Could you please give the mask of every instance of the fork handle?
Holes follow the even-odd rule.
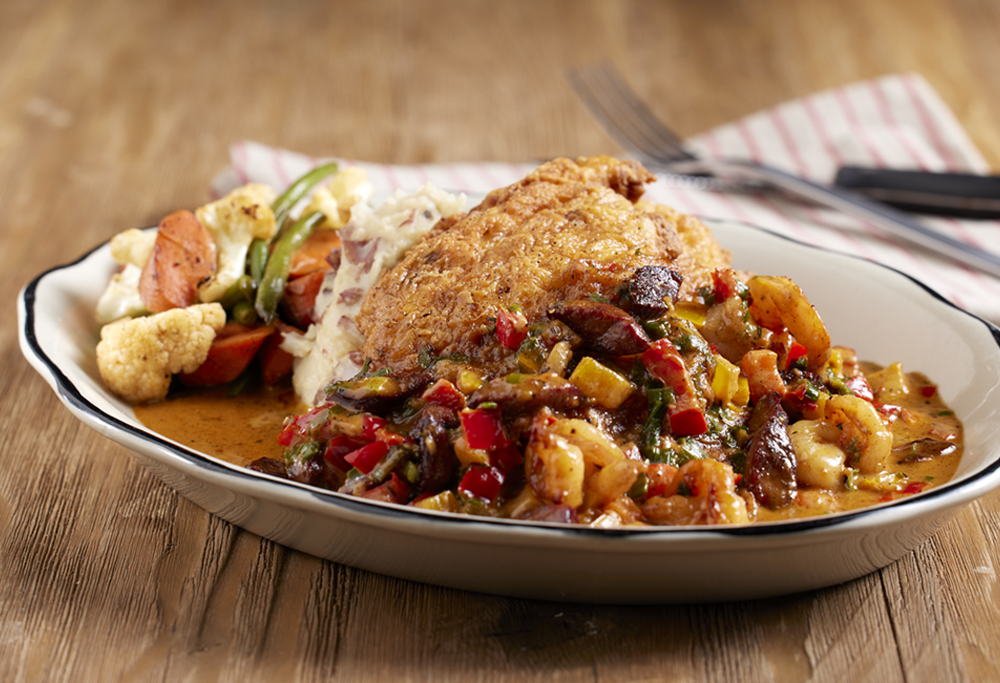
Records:
[[[916,221],[908,215],[884,204],[878,203],[849,190],[817,184],[775,168],[747,161],[731,160],[721,161],[700,159],[680,164],[670,164],[670,171],[688,173],[703,172],[749,180],[764,181],[796,196],[810,200],[817,204],[840,211],[871,223],[890,234],[949,257],[961,263],[1000,277],[1000,256],[973,246],[932,229]]]

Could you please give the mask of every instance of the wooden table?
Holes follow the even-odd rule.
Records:
[[[921,549],[882,571],[839,587],[777,599],[709,606],[607,607],[506,599],[423,586],[315,559],[246,533],[187,502],[134,462],[129,453],[73,419],[17,351],[14,304],[17,290],[45,268],[70,261],[125,227],[153,224],[170,210],[203,204],[210,179],[226,164],[229,143],[246,138],[314,154],[403,163],[456,160],[526,160],[615,150],[563,81],[564,68],[608,58],[616,62],[653,106],[683,134],[692,134],[794,96],[868,77],[910,70],[920,71],[944,97],[993,166],[1000,166],[1000,8],[993,0],[843,0],[837,3],[773,0],[586,2],[310,1],[224,0],[212,3],[45,0],[8,0],[0,5],[0,286],[9,321],[0,332],[4,361],[0,370],[0,681],[228,680],[447,681],[587,680],[976,681],[1000,679],[1000,616],[997,578],[1000,493],[975,502]]]

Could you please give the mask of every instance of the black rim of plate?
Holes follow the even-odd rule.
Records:
[[[362,513],[414,521],[420,519],[441,524],[485,525],[499,532],[503,529],[603,537],[635,537],[693,535],[708,537],[768,537],[794,535],[820,529],[844,525],[862,518],[891,514],[898,509],[917,505],[973,487],[1000,469],[1000,453],[982,470],[959,482],[949,482],[926,492],[881,505],[822,516],[738,526],[660,527],[596,529],[588,526],[574,526],[425,511],[405,506],[383,504],[274,477],[236,466],[217,462],[210,456],[169,441],[153,432],[138,429],[103,411],[90,402],[42,349],[35,333],[36,288],[48,275],[77,266],[105,247],[105,242],[87,252],[73,262],[54,267],[36,276],[22,291],[25,313],[23,335],[33,353],[48,368],[58,388],[57,393],[64,402],[114,429],[151,444],[199,469],[241,478],[284,495],[289,489],[308,494],[326,504]],[[720,221],[784,240],[798,246],[856,260],[894,273],[904,278],[947,306],[984,325],[1000,349],[1000,328],[960,308],[923,283],[898,269],[855,255],[808,244],[795,239],[742,221],[702,217],[708,221]]]

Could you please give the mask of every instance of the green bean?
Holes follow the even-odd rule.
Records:
[[[321,212],[312,212],[300,218],[285,232],[275,244],[266,265],[263,277],[257,290],[256,310],[260,317],[267,325],[275,319],[278,305],[283,295],[289,275],[292,258],[297,250],[308,238],[324,216]]]
[[[255,286],[249,275],[242,275],[227,288],[218,302],[228,311],[233,309],[239,303],[243,301],[252,301],[254,298]]]
[[[268,241],[256,238],[251,241],[249,252],[249,273],[255,286],[258,286],[263,276],[268,254]]]
[[[291,211],[295,206],[314,186],[327,177],[337,172],[338,168],[337,163],[329,163],[318,167],[306,173],[297,180],[280,196],[273,202],[272,207],[276,222],[276,237],[281,234],[283,226]]]
[[[234,322],[245,325],[251,325],[257,322],[258,316],[254,304],[249,301],[246,300],[238,302],[233,308],[231,317]]]

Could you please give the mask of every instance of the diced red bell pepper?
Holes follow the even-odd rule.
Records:
[[[458,487],[459,492],[488,504],[492,503],[496,498],[504,481],[504,475],[499,469],[474,462],[467,470]]]
[[[527,336],[528,328],[528,321],[522,312],[518,311],[509,311],[501,309],[498,313],[496,326],[497,338],[501,345],[508,349],[518,349]]]
[[[439,405],[456,411],[460,411],[466,408],[466,399],[464,394],[456,388],[452,382],[442,378],[437,381],[426,389],[421,396],[421,399],[427,402]]]
[[[278,440],[279,445],[286,447],[292,446],[303,440],[309,433],[312,423],[319,418],[326,418],[328,415],[328,408],[324,406],[318,406],[303,414],[286,419],[282,430],[279,435]]]
[[[340,434],[331,439],[324,453],[324,457],[326,461],[345,472],[351,469],[351,464],[346,461],[345,456],[368,444],[361,438]]]
[[[796,341],[792,341],[788,350],[784,366],[785,370],[790,369],[800,358],[808,357],[808,351],[804,345]]]
[[[489,452],[490,465],[500,470],[505,476],[517,468],[523,463],[523,456],[515,443],[509,443]]]
[[[478,408],[460,412],[459,415],[466,441],[469,447],[475,449],[492,450],[506,446],[509,442],[504,433],[499,409],[490,409]]]
[[[206,360],[193,373],[183,373],[177,376],[187,387],[204,387],[220,385],[233,381],[247,368],[264,342],[276,329],[272,326],[261,326],[253,327],[229,323],[217,335],[210,348]]]
[[[929,385],[921,387],[921,395],[927,398],[933,397],[937,390],[937,387],[933,385]]]
[[[688,407],[669,411],[668,416],[671,433],[677,436],[696,436],[705,433],[708,428],[703,411],[696,407]]]
[[[362,497],[375,500],[379,500],[399,504],[405,504],[409,498],[411,491],[411,485],[394,472],[386,482],[363,493]]]
[[[914,494],[922,492],[926,488],[927,484],[926,482],[909,482],[903,489],[902,493],[907,494]]]
[[[782,398],[783,403],[787,409],[797,413],[814,410],[818,407],[817,401],[806,398],[806,394],[811,385],[802,380],[787,388]]]
[[[679,352],[668,339],[660,339],[651,343],[649,348],[642,354],[642,361],[651,375],[673,391],[676,400],[668,412],[670,431],[677,436],[689,436],[702,434],[707,431],[707,423],[703,412],[699,407],[692,405],[691,399],[694,394],[693,386],[690,376]]]
[[[370,473],[374,468],[389,451],[389,445],[381,441],[374,441],[344,456],[344,460],[352,466],[365,474]]]
[[[399,476],[394,472],[388,481],[384,483],[395,496],[398,502],[403,503],[409,498],[412,488],[409,482]]]
[[[863,375],[858,375],[845,380],[844,384],[849,388],[856,397],[861,398],[867,401],[874,401],[874,396],[873,391],[867,379]]]
[[[662,382],[678,396],[688,393],[692,387],[690,378],[680,353],[668,339],[660,339],[651,343],[649,347],[642,355],[642,362],[653,377]]]
[[[378,431],[386,427],[386,420],[378,416],[368,413],[364,413],[362,421],[362,432],[361,437],[367,441],[372,441],[376,440]]]

